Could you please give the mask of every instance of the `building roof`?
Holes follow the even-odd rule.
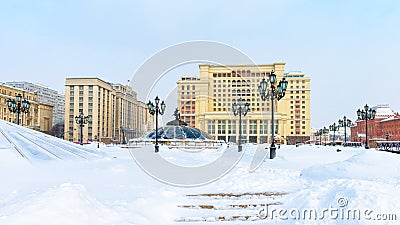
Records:
[[[386,122],[396,120],[400,120],[400,118],[391,117],[386,119],[381,120],[381,122]]]
[[[394,117],[395,115],[395,111],[390,108],[388,104],[380,104],[382,105],[378,105],[371,108],[375,110],[376,110],[376,114],[375,118],[387,118]]]

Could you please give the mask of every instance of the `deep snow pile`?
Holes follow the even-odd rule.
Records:
[[[399,185],[400,155],[372,150],[335,147],[302,146],[297,148],[293,146],[282,146],[277,152],[277,158],[271,160],[267,159],[259,169],[252,173],[248,171],[256,146],[247,145],[243,158],[228,174],[215,182],[195,188],[185,188],[175,187],[156,181],[141,170],[132,158],[128,149],[101,146],[101,150],[107,153],[106,157],[93,160],[48,161],[32,164],[25,160],[15,160],[11,162],[6,158],[0,157],[0,178],[2,182],[0,189],[0,224],[130,224],[210,224],[210,222],[177,222],[191,219],[195,221],[207,220],[211,221],[226,220],[225,224],[376,224],[376,221],[367,219],[338,221],[327,218],[320,220],[269,218],[257,217],[266,203],[283,203],[279,205],[271,205],[268,209],[299,210],[313,208],[320,210],[330,207],[352,209],[373,210],[372,217],[377,213],[392,213],[400,207],[400,192]],[[192,166],[202,165],[216,159],[224,149],[203,151],[196,153],[161,148],[160,154],[169,161],[178,164]],[[348,203],[342,208],[338,204],[339,199]],[[396,221],[384,221],[379,224],[396,224]],[[4,152],[0,148],[0,155],[5,156]],[[147,146],[149,151],[153,151],[152,146]],[[283,193],[273,196],[269,193]],[[239,221],[244,218],[253,221]],[[86,147],[95,149],[95,145]],[[236,149],[232,146],[227,151]],[[337,148],[343,150],[338,153]]]

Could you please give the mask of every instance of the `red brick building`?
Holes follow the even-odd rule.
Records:
[[[391,141],[392,140],[399,141],[400,139],[400,118],[399,114],[396,114],[395,118],[391,118],[387,119],[381,121],[381,124],[382,134],[386,137]],[[388,134],[388,136],[385,135]]]
[[[376,116],[374,120],[368,120],[368,139],[371,140],[376,139],[380,139],[385,140],[388,133],[389,137],[389,140],[400,140],[400,118],[399,114],[394,112],[388,105],[379,105],[371,108],[376,110]],[[366,124],[365,120],[357,120],[356,123],[351,126],[351,134],[350,141],[358,141],[365,142]]]

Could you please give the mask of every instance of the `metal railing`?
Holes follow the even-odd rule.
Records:
[[[393,152],[400,153],[400,141],[378,141],[376,142],[378,150]]]

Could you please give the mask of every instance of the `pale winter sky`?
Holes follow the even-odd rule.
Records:
[[[20,1],[1,1],[0,7],[0,81],[16,81],[25,80],[46,85],[64,93],[65,77],[98,77],[110,82],[126,84],[142,63],[163,48],[182,42],[194,40],[209,40],[227,44],[242,51],[253,59],[256,63],[265,64],[281,61],[286,62],[286,71],[300,70],[312,79],[311,122],[312,127],[327,126],[345,115],[354,120],[356,110],[364,105],[389,104],[394,110],[400,110],[399,66],[400,40],[400,2],[396,0],[369,1],[365,0],[355,1],[342,0],[334,1],[281,0],[269,1],[134,1],[122,0]],[[173,80],[170,85],[159,85],[157,89],[151,92],[161,93],[173,92],[175,81],[182,73],[198,73],[196,65],[189,65],[171,71],[168,80]]]

